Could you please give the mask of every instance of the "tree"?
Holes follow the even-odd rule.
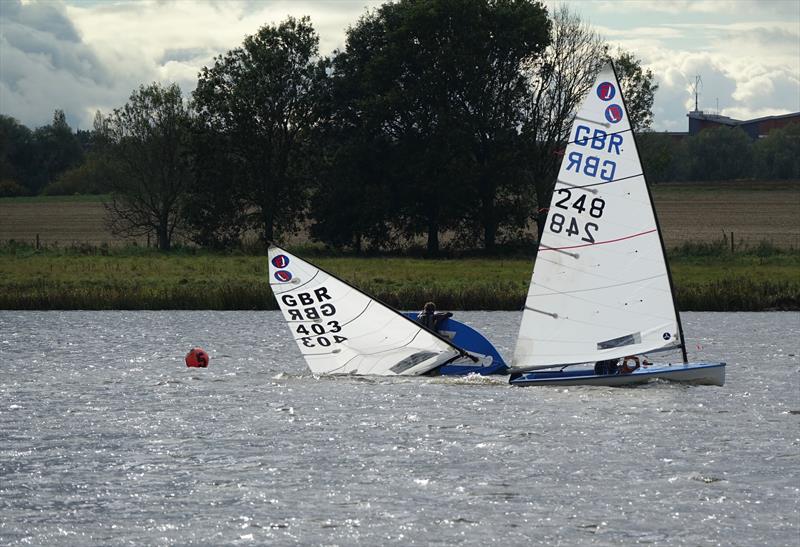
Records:
[[[731,128],[723,126],[718,126],[705,129],[696,135],[689,137],[686,141],[688,160],[688,179],[701,181],[714,180],[728,180],[750,178],[752,171],[752,144],[750,139],[741,128]]]
[[[0,195],[21,195],[34,193],[33,179],[36,171],[35,143],[30,129],[13,118],[5,115],[0,115]]]
[[[757,178],[784,179],[800,179],[800,123],[795,122],[784,127],[773,130],[764,138],[757,141],[754,146],[755,164],[753,175]]]
[[[540,4],[524,0],[499,2],[442,0],[424,2],[407,0],[380,6],[348,30],[346,50],[337,55],[333,64],[335,85],[348,91],[346,103],[339,103],[334,119],[353,127],[350,153],[334,155],[341,161],[351,162],[358,154],[359,142],[365,155],[374,138],[385,144],[384,163],[390,166],[379,175],[394,207],[393,223],[408,237],[425,233],[428,253],[438,253],[440,231],[449,228],[481,229],[486,247],[493,248],[499,226],[513,216],[498,200],[508,189],[521,186],[519,173],[499,168],[513,147],[518,146],[519,104],[527,89],[520,71],[521,62],[542,52],[549,38],[546,12]]]
[[[114,111],[107,121],[108,155],[115,172],[112,181],[112,200],[107,206],[111,228],[116,235],[141,236],[155,231],[158,248],[165,251],[170,249],[175,231],[181,224],[181,211],[185,194],[191,183],[191,171],[187,155],[187,144],[192,117],[189,109],[184,103],[179,85],[173,84],[163,88],[158,82],[147,86],[142,85],[131,95],[125,106]]]
[[[546,219],[546,208],[551,199],[557,173],[574,116],[599,71],[606,62],[608,48],[603,39],[566,6],[561,6],[553,13],[550,45],[543,56],[526,66],[530,87],[523,130],[523,134],[529,146],[528,162],[539,208],[532,216],[537,222],[539,237],[543,232]]]
[[[652,109],[655,93],[659,86],[654,81],[654,75],[650,69],[642,70],[641,61],[637,59],[631,53],[623,51],[620,47],[617,51],[617,55],[613,60],[615,69],[625,101],[632,129],[636,132],[648,131],[652,125]]]
[[[50,125],[37,128],[33,133],[36,149],[37,176],[34,178],[32,190],[37,193],[64,172],[83,163],[83,149],[78,139],[67,123],[63,110],[55,110],[53,121]]]
[[[539,208],[533,216],[536,221],[540,238],[545,226],[547,206],[550,202],[558,170],[575,115],[600,70],[611,58],[605,40],[566,6],[561,6],[552,15],[551,44],[545,54],[526,66],[530,87],[523,133],[529,145],[528,161]],[[614,62],[628,109],[628,114],[635,129],[648,128],[652,121],[652,107],[656,86],[651,70],[643,71],[638,60],[631,54],[619,49]]]
[[[277,235],[291,231],[302,219],[311,177],[305,167],[308,155],[314,152],[308,146],[310,130],[320,121],[316,106],[321,87],[327,77],[325,60],[318,60],[318,37],[307,17],[296,19],[290,17],[277,26],[263,26],[255,35],[246,37],[242,46],[216,58],[212,68],[204,67],[200,73],[198,85],[193,95],[200,122],[205,129],[221,136],[219,144],[224,146],[225,161],[237,174],[237,179],[230,181],[227,192],[239,196],[252,212],[251,219],[263,240],[268,243]]]

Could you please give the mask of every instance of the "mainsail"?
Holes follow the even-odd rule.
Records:
[[[269,248],[269,268],[270,284],[293,336],[312,372],[318,374],[409,375],[422,374],[463,355],[463,351],[439,336],[332,275],[276,246]]]
[[[600,72],[574,121],[554,191],[527,298],[512,367],[529,370],[569,364],[587,363],[641,353],[682,347],[683,342],[661,238],[626,109],[613,67],[609,62]]]

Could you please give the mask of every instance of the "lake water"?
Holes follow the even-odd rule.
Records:
[[[634,388],[517,388],[493,379],[397,378],[314,378],[307,370],[278,312],[0,312],[0,545],[410,545],[620,545],[799,545],[800,530],[800,313],[683,313],[692,360],[727,360],[727,384],[723,387],[691,387],[661,382]],[[510,355],[521,315],[507,312],[463,312],[456,316],[486,333],[506,356]],[[195,344],[212,354],[209,369],[186,369],[182,357]]]

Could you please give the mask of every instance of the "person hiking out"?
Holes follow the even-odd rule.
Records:
[[[423,310],[417,315],[417,321],[429,329],[434,331],[438,331],[440,325],[446,319],[453,316],[452,312],[437,312],[435,304],[432,302],[427,302],[424,306]]]

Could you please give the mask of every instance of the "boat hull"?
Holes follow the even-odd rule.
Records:
[[[512,376],[509,383],[516,386],[555,385],[573,386],[578,385],[611,386],[626,386],[646,383],[655,379],[659,379],[697,385],[712,385],[723,386],[725,381],[725,363],[681,363],[677,364],[655,364],[639,368],[631,373],[625,374],[595,375],[593,369],[540,370]]]

